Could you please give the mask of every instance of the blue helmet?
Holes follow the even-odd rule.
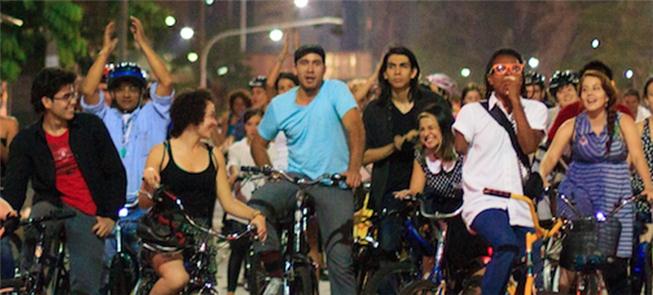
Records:
[[[123,62],[114,66],[112,70],[109,72],[108,79],[108,89],[113,89],[118,86],[120,82],[125,81],[129,81],[141,88],[145,88],[146,84],[147,84],[144,72],[136,63],[127,62]]]

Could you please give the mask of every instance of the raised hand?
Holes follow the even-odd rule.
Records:
[[[104,30],[103,41],[103,50],[104,50],[108,53],[110,53],[115,49],[118,42],[118,39],[114,37],[115,29],[115,22],[111,21],[106,26]]]
[[[147,39],[145,35],[142,23],[138,18],[131,16],[130,17],[130,30],[135,40],[140,47],[142,44],[147,43]]]

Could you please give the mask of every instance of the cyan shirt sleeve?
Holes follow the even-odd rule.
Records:
[[[84,98],[80,99],[80,104],[84,112],[90,113],[95,115],[102,119],[104,119],[105,116],[107,112],[108,108],[105,103],[105,92],[101,90],[98,91],[99,98],[98,103],[93,105],[89,104],[86,103]]]
[[[452,131],[456,131],[460,132],[468,143],[471,143],[474,135],[474,122],[479,119],[475,113],[476,107],[480,107],[480,104],[476,103],[466,105],[460,110],[452,127]]]
[[[358,107],[352,93],[350,91],[346,84],[340,81],[332,80],[334,86],[333,89],[333,101],[335,109],[339,117],[342,118],[350,109]]]
[[[169,111],[171,106],[173,98],[175,94],[174,88],[170,95],[164,96],[160,96],[156,94],[156,90],[158,86],[158,82],[154,82],[150,87],[149,91],[152,102],[153,107],[157,114],[166,120],[170,119]]]
[[[277,135],[279,131],[279,125],[278,121],[276,117],[275,108],[275,104],[269,104],[267,109],[258,127],[258,131],[260,136],[267,141],[272,141]]]

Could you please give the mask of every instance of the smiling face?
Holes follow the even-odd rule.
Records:
[[[215,107],[214,103],[209,101],[206,105],[204,112],[204,116],[202,122],[197,126],[197,130],[201,138],[205,139],[209,139],[213,130],[217,127],[217,121]]]
[[[439,149],[442,142],[442,134],[441,129],[437,121],[436,117],[431,114],[424,114],[424,113],[420,115],[419,124],[419,136],[420,142],[425,149],[431,152],[435,152]]]
[[[600,79],[596,77],[592,76],[588,76],[583,79],[581,86],[581,101],[585,109],[589,112],[594,112],[599,111],[606,108],[609,99],[603,87]]]
[[[74,88],[74,84],[69,84],[61,87],[57,93],[52,97],[42,97],[42,102],[46,112],[56,118],[64,121],[68,121],[74,118],[75,111],[78,100],[78,96]]]
[[[561,108],[563,108],[574,103],[578,101],[578,95],[576,89],[573,84],[567,84],[558,89],[555,96],[557,101]]]

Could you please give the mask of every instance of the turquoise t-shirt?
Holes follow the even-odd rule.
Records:
[[[346,133],[341,119],[348,111],[357,106],[353,96],[345,83],[337,80],[325,80],[316,97],[307,105],[301,106],[296,103],[297,87],[273,99],[258,127],[259,134],[266,140],[270,141],[274,139],[279,131],[283,131],[287,137],[289,154],[288,163],[288,171],[303,174],[314,179],[326,173],[332,174],[345,172],[348,168],[349,154]]]

